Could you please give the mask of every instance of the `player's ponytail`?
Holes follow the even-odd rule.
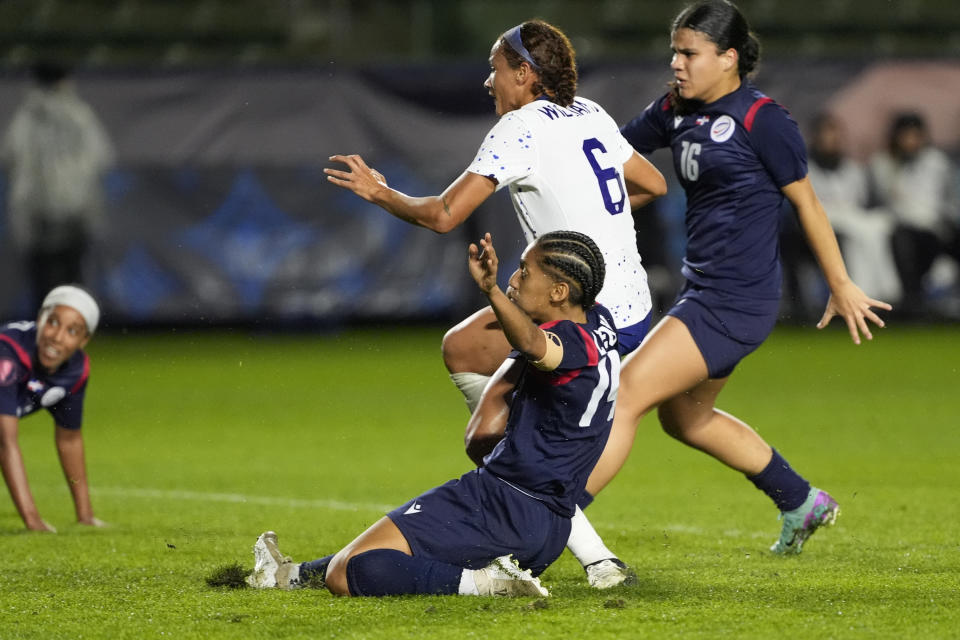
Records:
[[[554,231],[540,236],[536,243],[541,255],[540,266],[555,278],[567,283],[570,288],[570,302],[587,310],[595,304],[596,298],[603,286],[605,275],[605,265],[602,253],[593,240],[587,235],[574,231]]]
[[[525,60],[537,74],[538,80],[533,87],[534,94],[545,94],[554,102],[562,106],[569,106],[575,97],[578,79],[574,49],[566,35],[558,28],[542,20],[529,20],[506,32],[500,39],[501,50],[511,68],[518,68]]]
[[[739,74],[742,78],[752,73],[756,68],[760,59],[761,46],[759,40],[752,31],[747,33],[747,37],[742,47],[738,48],[738,68]]]

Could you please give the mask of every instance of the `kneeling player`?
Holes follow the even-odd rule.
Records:
[[[88,490],[81,426],[85,391],[90,369],[89,359],[83,350],[97,327],[100,313],[98,305],[85,290],[65,284],[50,291],[43,301],[37,321],[13,322],[0,327],[0,467],[14,503],[27,529],[54,532],[55,528],[40,517],[30,489],[18,440],[20,419],[42,409],[48,410],[55,420],[55,441],[61,464],[71,492],[78,522],[85,525],[102,526],[102,522],[94,517]]]
[[[592,239],[575,231],[545,233],[527,247],[505,293],[497,286],[498,260],[489,233],[477,245],[470,244],[468,262],[471,275],[486,295],[514,351],[495,375],[470,423],[466,437],[467,451],[480,467],[425,493],[389,513],[336,554],[301,564],[292,562],[278,551],[276,534],[268,531],[259,537],[254,548],[256,566],[248,581],[253,587],[295,588],[309,581],[321,580],[336,595],[373,596],[408,594],[515,595],[548,595],[536,577],[561,554],[568,537],[576,501],[605,444],[611,424],[619,377],[616,329],[609,311],[594,301],[603,284],[605,268],[602,255]],[[509,406],[507,418],[498,433],[487,426],[499,422],[484,418],[485,406],[496,411]]]

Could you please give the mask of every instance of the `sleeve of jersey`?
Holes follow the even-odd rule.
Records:
[[[607,150],[616,160],[619,164],[625,164],[633,155],[634,149],[628,140],[624,137],[617,124],[610,115],[603,111],[606,120],[612,131],[613,135],[612,139],[617,147]]]
[[[579,325],[571,321],[565,320],[554,323],[541,324],[541,328],[554,334],[559,338],[563,347],[563,356],[559,365],[553,370],[554,374],[564,374],[570,371],[598,365],[599,359],[599,352],[589,333]]]
[[[0,415],[17,416],[18,402],[17,386],[15,382],[11,383],[0,382]],[[0,358],[0,368],[4,367],[9,361]]]
[[[797,124],[783,107],[774,103],[770,103],[760,108],[756,113],[750,129],[750,139],[762,163],[779,189],[807,176],[807,159],[805,145]]]
[[[672,114],[666,95],[646,107],[644,111],[621,128],[621,133],[633,148],[640,153],[649,153],[655,150],[669,145],[669,137],[668,133],[669,119]]]
[[[531,174],[537,167],[537,152],[534,139],[530,130],[519,117],[508,113],[489,131],[479,149],[473,162],[468,166],[467,171],[491,178],[496,181],[498,190]]]
[[[626,138],[618,131],[617,136],[617,141],[618,147],[616,150],[615,156],[620,164],[625,164],[634,155],[634,148]]]
[[[24,373],[23,366],[13,349],[2,341],[0,341],[0,415],[7,415],[16,416],[18,407],[18,385]]]

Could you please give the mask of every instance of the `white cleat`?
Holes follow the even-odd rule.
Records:
[[[590,586],[602,590],[612,588],[622,584],[627,585],[635,584],[638,580],[633,570],[617,558],[609,558],[588,565],[585,569]]]
[[[259,536],[254,546],[255,564],[253,573],[246,578],[246,583],[252,587],[261,589],[272,588],[278,588],[286,590],[294,589],[299,587],[299,563],[292,562],[291,558],[283,555],[278,549],[276,532],[268,531]]]
[[[522,570],[514,559],[510,555],[497,558],[486,567],[478,570],[474,570],[474,579],[480,596],[549,596],[548,590],[541,585],[539,579],[532,576],[530,570]]]

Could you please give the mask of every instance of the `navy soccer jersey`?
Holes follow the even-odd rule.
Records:
[[[620,363],[615,326],[609,311],[601,305],[596,305],[587,312],[587,323],[580,324],[567,320],[544,324],[540,327],[557,338],[563,347],[563,357],[559,366],[551,371],[541,371],[528,362],[514,392],[504,437],[484,460],[485,470],[526,494],[543,502],[556,513],[568,517],[573,515],[576,502],[606,443],[612,423],[614,402],[619,384]]]
[[[0,414],[24,417],[43,408],[48,410],[58,425],[70,429],[81,428],[84,396],[90,368],[89,357],[80,349],[54,373],[47,373],[39,365],[35,366],[37,329],[35,322],[15,322],[0,327]]]
[[[676,173],[687,197],[686,228],[688,241],[683,269],[684,276],[696,285],[720,289],[742,296],[761,299],[779,299],[781,278],[779,255],[779,211],[784,198],[781,188],[806,176],[807,170],[805,146],[798,127],[785,109],[744,81],[739,89],[684,116],[675,113],[669,93],[653,103],[620,130],[638,152],[647,153],[662,147],[671,146]]]

